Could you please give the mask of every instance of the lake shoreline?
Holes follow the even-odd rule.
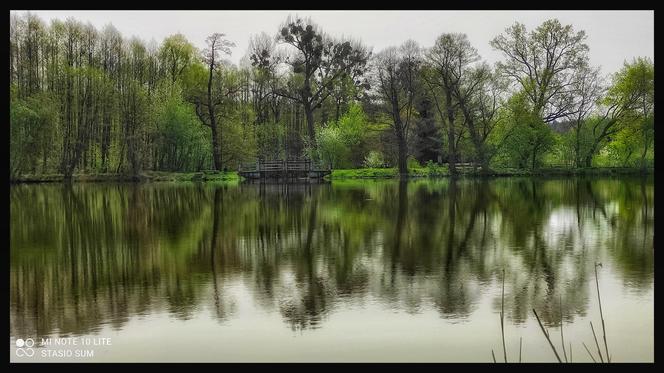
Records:
[[[83,183],[92,182],[129,182],[133,183],[142,182],[231,182],[241,180],[241,177],[235,172],[218,173],[208,172],[192,172],[188,173],[170,172],[156,172],[152,171],[138,175],[116,174],[112,173],[100,174],[76,174],[72,175],[71,182],[79,182]],[[64,183],[65,181],[63,174],[51,174],[47,175],[22,175],[21,177],[10,179],[10,183],[15,184],[50,183]]]
[[[163,172],[151,171],[136,175],[116,174],[112,173],[100,174],[76,174],[72,176],[72,182],[167,182],[237,182],[243,179],[236,171],[218,173],[213,171],[184,173],[176,172]],[[544,168],[537,170],[524,170],[512,169],[494,170],[483,174],[478,171],[461,171],[458,177],[499,177],[522,176],[602,176],[625,175],[654,175],[654,168],[643,169],[639,168],[622,168],[618,167],[604,168],[596,168],[569,169],[555,168]],[[334,170],[330,176],[325,177],[326,181],[357,179],[398,179],[399,175],[395,169],[364,169],[342,169]],[[10,184],[53,183],[65,183],[63,174],[49,174],[47,175],[23,175],[17,178],[10,179]],[[447,170],[420,168],[410,170],[407,179],[424,179],[449,178],[450,175]]]
[[[629,168],[613,167],[601,168],[596,168],[569,169],[557,168],[544,168],[536,170],[504,169],[492,170],[486,173],[482,173],[479,171],[460,170],[458,174],[459,177],[499,177],[522,176],[601,176],[624,175],[650,175],[654,174],[654,168],[643,169],[639,168]],[[391,169],[382,169],[388,172],[376,173],[371,174],[364,171],[368,169],[350,169],[348,170],[333,170],[330,180],[359,179],[397,179],[399,176],[396,170],[390,172]],[[411,170],[411,172],[406,178],[411,179],[444,178],[452,177],[446,169],[443,173],[435,169],[430,172],[425,168]]]

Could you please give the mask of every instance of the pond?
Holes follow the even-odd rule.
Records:
[[[524,362],[553,362],[557,360],[534,315],[534,308],[560,354],[575,362],[592,361],[583,344],[599,359],[590,321],[605,355],[595,275],[596,269],[608,348],[613,362],[654,361],[654,183],[652,178],[515,178],[397,181],[337,181],[321,185],[191,184],[164,183],[136,184],[13,185],[10,191],[10,361],[204,362],[286,361],[439,362],[492,362],[492,349],[498,361],[504,360],[499,312],[504,309],[505,342],[508,361],[519,361],[519,349]],[[561,345],[560,322],[564,332],[565,352]]]

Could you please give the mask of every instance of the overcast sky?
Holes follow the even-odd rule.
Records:
[[[654,60],[654,11],[31,11],[47,22],[56,18],[64,20],[69,17],[91,23],[99,29],[110,22],[126,37],[136,36],[147,41],[154,39],[158,44],[168,35],[182,33],[197,47],[204,48],[207,35],[216,32],[225,33],[230,40],[237,44],[230,59],[236,63],[245,55],[250,35],[266,31],[270,36],[276,33],[280,25],[290,13],[310,17],[332,36],[349,36],[360,40],[376,52],[388,46],[397,45],[410,38],[425,47],[431,46],[438,35],[447,32],[465,33],[483,58],[491,63],[501,59],[500,53],[491,49],[490,40],[516,21],[524,23],[529,31],[550,18],[557,18],[564,24],[572,24],[576,30],[586,30],[592,65],[601,65],[603,73],[610,73],[618,70],[624,62],[638,56],[648,56]]]

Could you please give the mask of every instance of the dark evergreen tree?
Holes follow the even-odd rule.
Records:
[[[415,122],[415,128],[412,149],[413,155],[420,164],[425,164],[429,161],[438,162],[438,158],[441,154],[442,144],[442,139],[440,129],[436,126],[435,113],[433,109],[433,104],[431,100],[428,96],[420,95],[415,103],[415,108],[419,115]]]

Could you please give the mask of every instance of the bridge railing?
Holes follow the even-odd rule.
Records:
[[[290,171],[307,171],[311,170],[311,162],[307,160],[303,161],[290,160],[285,162],[285,170]]]
[[[325,166],[311,161],[312,160],[273,160],[269,161],[258,161],[254,163],[243,163],[239,165],[239,171],[244,172],[276,172],[299,171],[304,172],[318,170],[330,170],[329,164]]]
[[[283,161],[268,161],[266,162],[259,162],[259,171],[280,171],[284,169],[284,165]]]
[[[258,162],[253,162],[251,163],[241,163],[239,166],[238,171],[243,171],[248,172],[257,171],[258,169]]]
[[[481,167],[482,166],[478,163],[470,162],[464,162],[460,163],[456,163],[455,166],[458,169],[470,169],[475,170]],[[449,168],[449,164],[447,164],[448,166]]]

